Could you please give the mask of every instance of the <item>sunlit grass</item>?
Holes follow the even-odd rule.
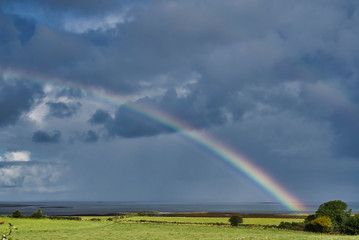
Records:
[[[139,223],[117,222],[105,221],[106,217],[101,217],[102,221],[84,221],[62,220],[38,219],[17,219],[5,217],[0,217],[0,221],[11,222],[19,229],[13,235],[14,239],[22,240],[55,239],[104,239],[108,240],[123,239],[169,239],[167,240],[176,239],[254,239],[258,240],[267,239],[272,239],[276,240],[283,239],[316,240],[353,239],[358,239],[358,237],[352,236],[345,236],[318,234],[303,232],[285,231],[274,229],[260,229],[240,227],[236,227],[209,225],[183,225],[169,224],[147,223]],[[207,222],[208,218],[195,218],[196,221]],[[216,222],[220,220],[224,221],[224,218],[216,218]],[[257,225],[263,219],[258,219]],[[1,228],[6,227],[2,224]],[[278,219],[282,221],[287,219]]]
[[[122,219],[124,220],[131,220],[138,221],[142,220],[149,221],[170,222],[189,223],[194,223],[213,224],[220,223],[225,224],[229,224],[229,218],[227,217],[216,218],[212,217],[160,217],[140,216],[134,216],[126,218]],[[302,222],[305,220],[301,219],[291,219],[269,218],[244,218],[244,220],[243,224],[249,224],[272,225],[277,225],[281,222],[283,221],[292,222]]]

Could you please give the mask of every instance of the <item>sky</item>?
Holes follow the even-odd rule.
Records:
[[[220,159],[183,136],[181,131],[209,136],[247,159],[300,201],[305,202],[337,200],[358,201],[359,159],[359,2],[355,0],[342,1],[326,0],[230,0],[226,1],[212,0],[158,0],[108,1],[86,0],[69,1],[51,0],[0,0],[0,195],[2,201],[55,200],[215,202],[263,202],[278,201],[268,191],[244,174],[231,168]],[[130,110],[126,106],[143,106],[147,109],[154,109],[184,124],[185,129],[179,130]]]

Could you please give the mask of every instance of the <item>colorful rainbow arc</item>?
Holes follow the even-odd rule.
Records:
[[[237,172],[247,176],[250,180],[258,185],[276,199],[283,205],[290,210],[296,212],[305,211],[306,209],[303,204],[277,183],[263,171],[252,163],[247,159],[226,146],[224,144],[201,132],[188,130],[192,128],[177,119],[175,119],[168,115],[153,108],[130,105],[126,105],[128,110],[166,126],[174,130],[196,145],[209,152],[221,161]],[[105,95],[106,99],[112,102],[116,102],[116,96]]]
[[[116,95],[79,86],[72,84],[65,84],[61,81],[57,80],[55,82],[47,80],[47,77],[31,76],[31,78],[17,73],[13,77],[23,80],[48,84],[56,86],[76,88],[81,90],[93,97],[112,104],[125,106],[127,110],[132,112],[145,118],[160,124],[177,132],[187,139],[191,142],[199,146],[203,149],[213,154],[218,159],[230,167],[237,172],[246,176],[272,196],[288,209],[295,212],[305,211],[306,209],[302,203],[277,183],[262,170],[247,159],[229,148],[222,143],[202,133],[196,131],[190,130],[191,128],[183,122],[155,109],[143,106],[124,103],[123,99]],[[11,78],[11,74],[6,74],[8,79]]]

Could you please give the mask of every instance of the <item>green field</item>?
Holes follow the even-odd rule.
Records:
[[[287,231],[274,229],[263,229],[240,227],[235,227],[208,225],[186,225],[130,222],[117,222],[105,221],[105,217],[100,221],[93,221],[85,220],[81,221],[61,220],[39,219],[17,219],[5,217],[0,217],[0,221],[10,222],[15,225],[18,229],[13,235],[14,239],[22,240],[29,239],[35,240],[40,239],[102,239],[197,239],[292,239],[306,239],[310,240],[321,239],[358,239],[358,237],[352,236],[327,235],[323,234],[316,234],[304,232]],[[187,221],[191,223],[190,219],[196,220],[194,222],[200,222],[207,223],[212,220],[205,218],[191,218],[186,220],[182,219],[177,222],[183,222]],[[263,223],[264,219],[258,219],[258,222],[252,219],[253,223],[258,223]],[[178,218],[167,218],[168,223]],[[1,225],[0,230],[5,228],[5,225]],[[215,221],[224,220],[221,217]],[[250,219],[244,219],[245,222]],[[157,217],[150,217],[152,219]]]
[[[134,216],[132,217],[126,218],[123,220],[136,221],[144,220],[147,221],[172,222],[185,223],[212,224],[221,223],[225,224],[229,224],[229,218],[227,217],[218,218],[212,217],[160,217],[138,216]],[[245,224],[249,224],[272,225],[277,225],[281,222],[283,221],[292,222],[302,222],[305,220],[301,219],[291,219],[269,218],[245,218],[243,223]]]

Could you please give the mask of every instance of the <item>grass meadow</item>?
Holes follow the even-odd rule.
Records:
[[[229,218],[227,217],[222,217],[218,218],[214,217],[160,217],[140,216],[135,216],[128,218],[127,218],[123,220],[136,221],[142,221],[140,220],[149,221],[167,222],[172,223],[185,223],[206,224],[214,224],[218,223],[225,224],[229,224]],[[294,222],[302,222],[305,220],[301,219],[291,219],[269,218],[245,218],[244,220],[244,224],[248,224],[271,225],[277,225],[281,222],[283,221]]]
[[[100,217],[101,221],[90,221],[91,217],[83,218],[83,221],[41,219],[0,217],[0,222],[11,223],[18,228],[12,236],[15,239],[21,240],[30,239],[34,240],[41,239],[109,239],[169,239],[253,239],[257,240],[266,239],[279,239],[312,240],[321,239],[325,240],[338,239],[358,239],[358,237],[350,236],[331,235],[273,229],[266,229],[242,227],[237,227],[210,225],[208,224],[220,222],[228,223],[228,218],[196,218],[174,217],[143,217],[138,216],[121,219],[117,222],[111,221],[106,221],[107,217]],[[243,223],[252,224],[276,224],[281,221],[292,221],[292,219],[281,219],[245,218]],[[130,222],[139,220],[189,223],[187,224],[178,224],[170,223],[166,224],[142,222]],[[6,227],[6,224],[0,226],[0,231]],[[299,219],[293,219],[293,221],[303,221]]]

